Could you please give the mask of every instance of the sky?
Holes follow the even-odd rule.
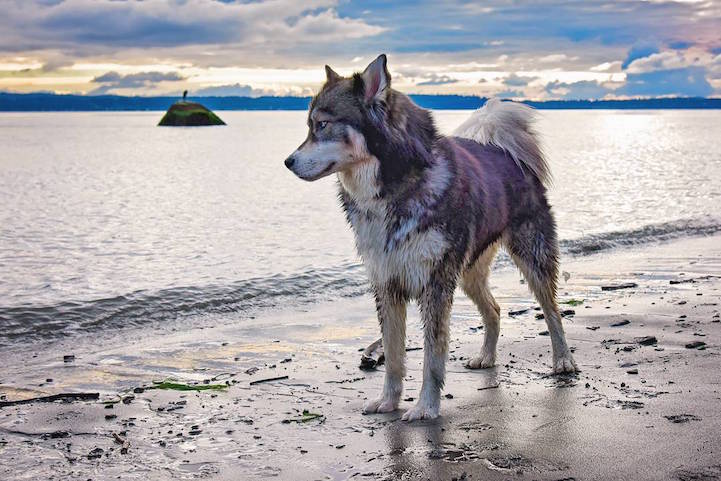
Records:
[[[177,95],[187,88],[191,95],[309,95],[317,91],[325,79],[324,64],[345,75],[361,70],[380,53],[387,53],[393,87],[406,93],[457,94],[541,100],[688,96],[721,97],[721,0],[544,0],[436,1],[273,0],[265,1],[195,0],[0,0],[0,91],[138,95]]]

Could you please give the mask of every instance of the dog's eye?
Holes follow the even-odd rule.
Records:
[[[327,126],[328,122],[329,121],[319,121],[317,124],[317,130],[322,130]]]

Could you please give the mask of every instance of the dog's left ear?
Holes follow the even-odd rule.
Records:
[[[363,95],[366,102],[371,103],[382,98],[386,95],[387,89],[390,88],[391,76],[387,69],[387,59],[385,54],[380,54],[374,61],[369,64],[360,76],[363,84]]]
[[[341,77],[341,76],[332,69],[329,65],[325,65],[326,78],[326,82],[332,83],[342,78]]]

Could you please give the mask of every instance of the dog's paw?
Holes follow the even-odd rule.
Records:
[[[553,370],[554,374],[571,373],[580,372],[569,350],[562,355],[558,356],[554,356],[553,366]]]
[[[490,368],[494,366],[496,361],[496,356],[495,352],[487,353],[489,352],[482,351],[480,356],[471,359],[465,363],[465,367],[469,369],[481,369]]]
[[[396,410],[398,406],[399,402],[398,400],[390,399],[382,397],[377,399],[369,401],[364,404],[363,410],[363,414],[386,413],[392,412]]]
[[[428,420],[437,418],[439,415],[439,407],[432,407],[428,406],[424,403],[419,403],[412,408],[406,411],[402,416],[402,420],[405,421],[410,422],[418,420],[428,419]]]

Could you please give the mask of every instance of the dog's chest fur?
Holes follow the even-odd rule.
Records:
[[[377,161],[371,161],[350,171],[339,174],[341,197],[348,220],[354,232],[357,250],[362,258],[372,284],[376,288],[383,289],[392,284],[403,289],[408,296],[417,297],[428,283],[432,272],[437,262],[441,260],[448,249],[448,243],[443,233],[434,227],[422,228],[422,220],[428,213],[422,205],[410,210],[409,214],[402,217],[393,214],[393,209],[389,202],[378,195],[379,189],[376,181],[377,171]]]

